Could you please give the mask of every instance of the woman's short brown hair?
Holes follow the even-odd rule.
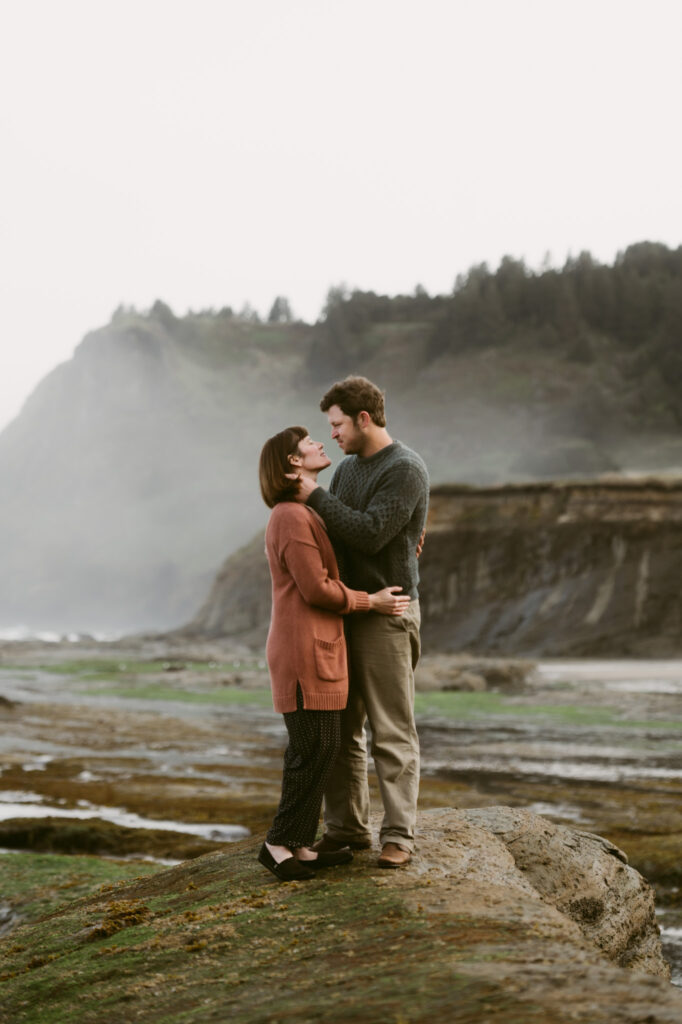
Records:
[[[302,426],[292,426],[283,430],[266,441],[261,452],[259,463],[259,479],[261,492],[266,505],[272,509],[279,501],[293,500],[298,492],[300,485],[298,481],[287,479],[286,474],[292,472],[289,456],[297,454],[299,442],[308,436],[308,430]]]
[[[377,426],[386,427],[384,400],[384,393],[375,385],[365,377],[352,375],[334,384],[323,397],[319,406],[324,413],[334,405],[338,405],[342,412],[352,418],[355,423],[360,412],[366,411]]]

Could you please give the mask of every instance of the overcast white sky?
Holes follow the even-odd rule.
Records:
[[[682,243],[682,139],[680,131],[682,3],[675,0],[168,0],[2,0],[0,7],[0,284],[0,429],[11,418],[43,375],[69,356],[87,330],[104,324],[120,302],[146,309],[158,296],[176,311],[251,303],[265,316],[276,294],[287,295],[297,316],[315,321],[331,283],[391,293],[411,292],[419,282],[430,292],[450,291],[456,274],[485,259],[493,268],[507,252],[537,267],[548,250],[557,264],[585,248],[606,262],[633,241],[655,240],[675,247]]]

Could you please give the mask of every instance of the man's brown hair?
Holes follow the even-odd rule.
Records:
[[[332,385],[323,397],[320,403],[320,409],[325,413],[333,406],[337,404],[344,414],[348,415],[355,421],[360,412],[366,411],[374,423],[380,427],[386,427],[384,400],[384,393],[375,385],[365,377],[352,375]]]
[[[272,509],[279,501],[294,500],[300,486],[299,481],[287,479],[286,474],[292,472],[289,456],[298,454],[298,447],[301,440],[308,436],[308,430],[301,425],[286,428],[266,441],[261,452],[259,463],[259,479],[261,492],[266,505]]]

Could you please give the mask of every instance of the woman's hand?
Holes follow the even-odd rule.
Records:
[[[397,592],[402,591],[402,587],[398,586],[389,586],[373,594],[369,594],[370,606],[370,610],[374,611],[387,615],[394,615],[398,616],[404,614],[408,607],[410,602],[410,596],[400,594]]]
[[[426,529],[423,529],[417,544],[416,553],[418,559],[421,555],[423,549],[426,533]]]

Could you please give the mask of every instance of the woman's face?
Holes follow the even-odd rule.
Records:
[[[298,443],[298,454],[291,459],[293,465],[302,470],[306,470],[311,473],[318,472],[331,464],[330,458],[325,454],[323,442],[314,442],[310,436],[307,436]]]

